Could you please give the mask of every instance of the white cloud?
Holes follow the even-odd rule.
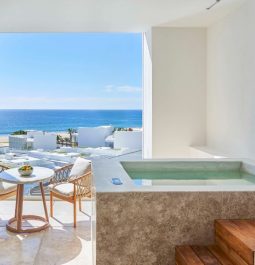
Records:
[[[139,87],[129,86],[125,85],[127,86],[119,86],[117,87],[117,91],[121,92],[132,93],[139,93],[141,92],[141,88]]]
[[[133,97],[129,98],[125,97],[112,97],[108,98],[102,97],[65,97],[67,98],[61,97],[56,98],[50,97],[0,97],[0,109],[12,109],[10,108],[17,109],[141,109],[141,99],[137,97]]]
[[[120,86],[108,85],[104,87],[105,91],[111,93],[115,92],[120,93],[140,93],[142,91],[141,87],[132,86],[126,85]]]
[[[106,85],[108,86],[104,86],[106,87],[104,88],[106,92],[110,92],[109,93],[114,91],[114,86],[112,85]]]

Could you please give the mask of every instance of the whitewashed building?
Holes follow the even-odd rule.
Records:
[[[107,137],[112,134],[114,129],[113,126],[101,126],[97,127],[82,127],[78,128],[78,146],[81,147],[103,147],[105,146],[105,142]]]
[[[127,148],[133,150],[142,150],[142,130],[135,130],[133,131],[116,131],[115,130],[113,140],[114,138],[114,148],[116,149],[123,148]]]
[[[28,130],[27,135],[9,135],[9,145],[10,149],[23,150],[41,149],[46,150],[52,150],[56,149],[57,145],[57,138],[56,134],[40,131],[29,131]]]
[[[22,150],[26,150],[27,148],[27,135],[9,135],[9,147],[12,149]]]
[[[53,150],[57,148],[57,138],[56,134],[52,133],[48,133],[44,132],[41,134],[35,134],[34,137],[34,144],[33,149]]]

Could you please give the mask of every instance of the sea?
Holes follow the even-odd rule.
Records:
[[[39,130],[52,132],[65,131],[69,128],[77,129],[79,127],[92,127],[106,125],[111,125],[118,128],[142,128],[142,110],[0,110],[0,135],[6,135],[19,130]]]

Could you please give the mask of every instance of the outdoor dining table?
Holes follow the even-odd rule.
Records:
[[[43,182],[51,179],[54,175],[54,170],[42,167],[34,167],[32,175],[28,177],[22,177],[19,173],[17,168],[8,169],[0,173],[0,180],[11,183],[17,184],[17,190],[15,212],[15,216],[9,220],[6,226],[7,230],[11,232],[20,233],[27,233],[38,232],[43,230],[49,227],[49,220],[44,191]],[[41,192],[43,205],[45,214],[45,218],[40,216],[34,215],[23,215],[24,186],[26,184],[32,184],[35,183],[39,183],[40,188]],[[43,222],[43,225],[36,227],[27,227],[29,228],[22,227],[22,220],[34,220]]]

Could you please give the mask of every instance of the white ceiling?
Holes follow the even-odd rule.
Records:
[[[220,0],[223,1],[210,10],[202,10],[182,17],[174,20],[174,19],[166,23],[164,23],[160,26],[175,27],[207,27],[213,24],[223,18],[236,9],[244,2],[247,0]]]
[[[81,31],[98,32],[138,32],[145,31],[151,27],[160,25],[169,26],[206,26],[225,15],[244,0],[222,0],[211,12],[205,9],[215,1],[213,0],[0,0],[0,32],[76,32]]]

